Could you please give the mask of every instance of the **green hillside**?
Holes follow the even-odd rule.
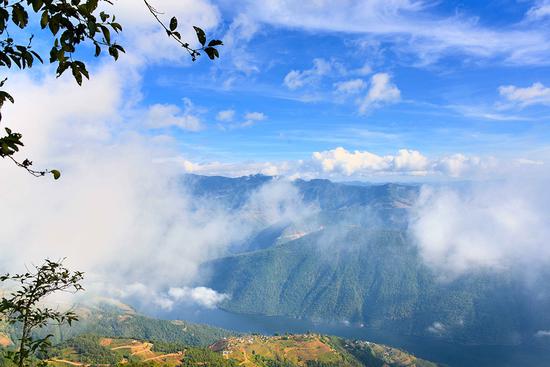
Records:
[[[204,366],[215,367],[378,367],[386,366],[405,367],[437,367],[436,364],[420,359],[404,351],[379,344],[357,341],[349,341],[340,338],[314,334],[276,336],[246,335],[221,339],[207,347],[190,346],[183,343],[144,340],[127,338],[110,338],[94,335],[81,335],[54,346],[45,355],[38,355],[33,364],[41,361],[52,367],[125,366],[142,366],[155,367],[159,366],[176,367]],[[0,358],[0,366],[12,367],[10,361]]]
[[[71,327],[65,325],[61,327],[51,326],[38,332],[43,335],[53,334],[53,343],[60,343],[81,335],[99,335],[114,338],[132,338],[142,340],[155,340],[182,343],[189,346],[206,346],[222,338],[236,334],[226,330],[206,325],[191,323],[179,320],[164,320],[147,317],[139,314],[130,307],[121,303],[98,302],[92,305],[88,304],[76,306],[74,310],[79,315],[79,321],[73,323]],[[14,329],[5,327],[0,330],[0,341],[7,341],[10,336],[13,341]]]
[[[442,282],[424,265],[406,235],[399,231],[368,230],[358,226],[348,226],[344,231],[340,225],[312,233],[296,240],[261,250],[227,257],[211,262],[207,268],[213,276],[209,285],[218,291],[230,294],[231,298],[221,306],[225,309],[237,313],[304,318],[322,321],[361,323],[371,328],[379,328],[410,335],[429,335],[470,343],[489,343],[514,344],[518,342],[518,330],[531,322],[526,318],[528,303],[520,283],[510,275],[494,276],[478,273],[449,282]]]

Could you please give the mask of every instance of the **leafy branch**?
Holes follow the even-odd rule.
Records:
[[[41,338],[33,337],[33,331],[44,327],[52,322],[60,325],[66,323],[70,325],[79,318],[73,311],[62,312],[42,305],[46,297],[58,292],[68,292],[75,293],[84,289],[80,284],[83,279],[83,273],[78,271],[72,272],[63,266],[63,260],[57,261],[46,260],[41,266],[34,266],[34,270],[21,274],[7,274],[0,277],[0,282],[11,281],[19,285],[19,289],[8,296],[0,298],[0,314],[4,316],[9,324],[17,324],[21,326],[21,331],[18,348],[15,352],[10,352],[9,357],[20,367],[24,367],[27,360],[38,351],[45,352],[50,345],[51,334]]]
[[[219,51],[214,47],[222,45],[224,44],[221,40],[211,40],[206,46],[206,41],[207,41],[205,32],[200,28],[196,26],[193,26],[198,39],[202,46],[203,47],[197,49],[191,48],[189,43],[183,41],[180,32],[177,31],[178,25],[178,21],[176,17],[172,17],[168,26],[167,27],[159,17],[164,14],[153,7],[147,0],[143,0],[149,11],[166,32],[168,36],[175,40],[182,47],[188,52],[194,62],[199,55],[200,57],[200,51],[204,51],[208,56],[212,60],[219,57]]]
[[[112,0],[0,0],[0,67],[11,69],[13,65],[21,69],[31,68],[37,61],[44,63],[43,57],[32,48],[33,34],[25,44],[18,43],[9,33],[10,27],[24,29],[29,25],[30,13],[36,13],[40,29],[52,38],[52,46],[49,52],[49,62],[57,65],[55,76],[59,77],[69,70],[78,84],[82,85],[84,78],[89,79],[89,73],[84,62],[76,58],[76,52],[82,44],[89,43],[94,46],[94,57],[99,57],[105,49],[116,62],[125,49],[113,39],[113,33],[117,34],[122,31],[122,26],[116,21],[116,17],[98,9],[101,3],[113,4]],[[224,44],[219,40],[212,40],[207,44],[206,34],[201,28],[194,26],[197,37],[202,47],[195,49],[182,40],[181,34],[177,31],[178,25],[177,17],[172,17],[169,24],[165,25],[161,19],[162,13],[155,9],[148,0],[144,0],[146,7],[163,29],[188,52],[194,62],[204,51],[212,61],[220,55],[216,47]],[[22,135],[6,127],[6,135],[0,137],[0,158],[8,158],[17,166],[22,168],[35,177],[41,177],[50,172],[56,180],[61,176],[59,170],[31,170],[32,163],[29,159],[17,160],[13,157],[23,146]],[[0,111],[6,101],[14,103],[14,99],[9,93],[2,89],[7,79],[0,81]],[[3,118],[0,112],[0,123]]]

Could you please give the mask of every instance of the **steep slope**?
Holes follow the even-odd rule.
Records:
[[[165,320],[152,318],[141,315],[128,306],[118,303],[117,304],[101,302],[94,305],[81,305],[76,307],[75,311],[79,316],[79,321],[74,323],[71,327],[67,326],[45,328],[41,333],[45,335],[50,334],[54,335],[53,341],[57,343],[82,335],[98,335],[115,338],[132,338],[144,340],[160,340],[168,342],[176,342],[194,346],[205,346],[221,338],[233,335],[230,331],[206,325],[191,323],[179,320]]]
[[[347,341],[340,338],[314,334],[306,334],[302,335],[286,335],[269,337],[258,335],[250,335],[222,340],[210,347],[211,349],[222,353],[228,359],[234,359],[243,367],[264,367],[268,366],[285,367],[360,367],[364,366],[373,367],[384,366],[407,367],[436,367],[436,364],[423,360],[403,351],[386,346],[373,343],[357,341]]]
[[[84,367],[96,365],[107,366],[123,365],[150,366],[187,366],[232,367],[236,366],[251,367],[379,367],[383,366],[406,367],[437,367],[436,364],[420,359],[404,351],[383,345],[368,342],[344,340],[340,338],[315,334],[287,335],[281,336],[272,336],[250,335],[221,339],[207,348],[191,347],[181,343],[169,343],[162,341],[153,341],[130,339],[107,338],[93,335],[83,335],[69,340],[52,348],[47,354],[40,357],[49,365],[57,367]]]
[[[415,335],[430,335],[468,343],[492,343],[515,344],[520,342],[522,333],[532,335],[531,325],[536,322],[530,319],[531,301],[521,282],[508,275],[473,274],[450,282],[441,282],[422,262],[405,234],[399,231],[368,230],[358,226],[349,227],[345,230],[339,227],[330,227],[287,243],[262,250],[219,259],[208,264],[209,273],[213,274],[209,286],[232,297],[221,306],[227,310],[238,313],[296,317],[316,320],[361,323],[368,327]]]

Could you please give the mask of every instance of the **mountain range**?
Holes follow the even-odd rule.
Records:
[[[550,278],[544,277],[529,284],[522,278],[506,272],[478,271],[447,280],[425,264],[409,231],[411,212],[420,192],[420,186],[412,184],[369,184],[339,183],[317,180],[296,180],[291,183],[304,206],[316,209],[298,221],[259,224],[251,236],[224,257],[212,260],[203,266],[207,286],[230,296],[219,306],[233,313],[281,316],[327,322],[347,323],[403,335],[429,336],[465,344],[516,345],[532,341],[539,330],[550,330],[550,296],[532,285]],[[257,191],[280,179],[261,175],[235,178],[188,175],[184,180],[191,193],[197,197],[214,199],[233,210],[245,207],[248,199]]]

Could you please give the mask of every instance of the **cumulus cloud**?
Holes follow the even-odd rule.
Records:
[[[334,84],[335,90],[338,93],[350,94],[359,92],[360,91],[366,87],[366,83],[361,79],[354,79],[342,82],[338,82]]]
[[[227,110],[223,110],[218,112],[216,116],[216,118],[218,121],[227,122],[231,121],[234,119],[235,115],[235,110],[229,109]]]
[[[535,82],[529,87],[524,87],[524,88],[511,85],[499,87],[499,93],[508,101],[512,103],[523,107],[537,104],[550,105],[550,88],[545,87],[541,82]]]
[[[137,4],[134,0],[117,0],[113,6],[108,6],[107,11],[116,15],[118,21],[125,26],[121,37],[126,50],[125,58],[137,64],[148,64],[169,61],[184,64],[191,64],[188,55],[179,48],[174,46],[173,40],[166,36],[166,33],[151,16],[144,3]],[[199,44],[194,31],[191,25],[198,24],[207,32],[215,28],[221,20],[221,16],[218,7],[208,0],[164,0],[158,4],[158,10],[167,15],[165,21],[169,22],[169,16],[177,16],[180,26],[179,31],[184,39],[188,41],[193,48]]]
[[[346,175],[350,175],[360,170],[378,171],[387,170],[389,169],[393,158],[390,156],[380,156],[366,151],[362,152],[360,151],[350,152],[341,147],[329,151],[313,153],[313,159],[319,163],[325,172],[340,171]]]
[[[313,67],[310,69],[300,71],[298,70],[291,70],[284,78],[283,82],[286,87],[293,90],[306,86],[319,81],[322,77],[328,75],[334,69],[331,63],[321,58],[317,58],[313,60]]]
[[[171,104],[155,104],[149,107],[146,116],[146,125],[153,128],[161,128],[174,126],[184,130],[197,131],[203,129],[203,125],[196,113],[193,104],[190,99],[184,97],[183,101],[184,105],[183,111],[179,106]]]
[[[478,169],[483,166],[487,167],[490,162],[483,161],[478,157],[470,157],[460,153],[452,154],[452,155],[441,158],[437,164],[437,168],[441,171],[451,177],[461,177]]]
[[[389,173],[394,172],[425,173],[430,167],[430,163],[427,157],[423,156],[420,152],[414,150],[400,149],[396,155],[388,155],[382,156],[366,151],[357,151],[351,152],[339,146],[338,148],[328,151],[313,153],[313,161],[320,165],[323,171],[328,173],[333,172],[338,172],[344,175],[349,176],[359,173],[367,174],[370,173],[382,172]]]
[[[385,73],[377,73],[371,77],[369,90],[359,103],[359,113],[364,114],[375,108],[378,108],[386,104],[397,103],[400,99],[401,93],[397,86],[391,82],[391,78],[389,74]]]
[[[187,287],[181,288],[173,287],[168,290],[168,295],[172,298],[177,302],[194,303],[198,304],[207,308],[214,308],[221,302],[229,298],[228,295],[219,293],[209,288],[205,287],[197,287],[193,288]]]
[[[548,208],[550,204],[550,196],[544,188],[548,186],[549,178],[543,167],[534,165],[523,169],[516,169],[502,179],[471,183],[468,187],[452,186],[435,188],[431,187],[424,187],[415,208],[415,212],[410,229],[416,239],[422,256],[427,263],[447,277],[457,276],[471,271],[486,269],[497,271],[520,269],[527,273],[550,262],[550,248],[547,242],[550,231],[548,224]]]

